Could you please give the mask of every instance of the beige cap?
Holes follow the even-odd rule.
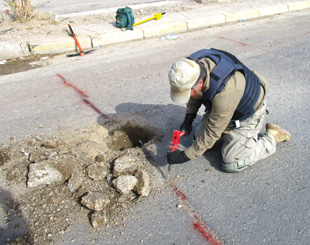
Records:
[[[192,86],[194,86],[200,74],[200,68],[198,64],[196,62],[185,58],[181,60],[174,63],[170,69],[168,75],[171,87],[170,94],[171,99],[176,103],[180,104],[185,103],[189,100]]]

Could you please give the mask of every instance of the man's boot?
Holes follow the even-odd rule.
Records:
[[[289,141],[291,138],[291,136],[289,132],[280,128],[278,125],[274,124],[266,124],[266,128],[267,132],[274,136],[276,143],[279,143],[285,141]]]

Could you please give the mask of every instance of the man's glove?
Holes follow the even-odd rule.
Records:
[[[196,116],[196,113],[189,113],[187,114],[186,114],[184,122],[182,123],[180,127],[180,131],[185,130],[187,137],[191,133],[192,129],[192,124]]]
[[[178,164],[186,162],[190,160],[185,154],[184,151],[176,150],[172,152],[169,151],[166,156],[167,160],[168,163],[171,164]]]

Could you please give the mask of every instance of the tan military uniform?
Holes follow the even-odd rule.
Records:
[[[258,161],[274,153],[276,149],[276,143],[274,137],[268,133],[258,138],[258,134],[263,125],[266,112],[265,99],[268,89],[268,84],[265,79],[254,71],[260,80],[261,86],[261,92],[258,100],[254,108],[255,112],[252,116],[241,122],[241,127],[228,131],[227,128],[238,105],[243,95],[245,88],[245,78],[241,72],[236,72],[227,83],[225,87],[220,93],[216,94],[212,101],[212,108],[211,112],[205,114],[195,133],[196,139],[194,143],[189,147],[185,151],[186,156],[191,159],[201,156],[205,151],[211,148],[220,138],[224,141],[222,149],[223,169],[229,172],[239,172]],[[203,90],[206,92],[210,83],[210,79],[209,74],[216,65],[210,59],[206,58],[200,60],[204,63],[207,73],[207,77],[204,82]],[[197,113],[202,104],[201,100],[196,100],[190,99],[187,105],[187,109],[186,113]]]

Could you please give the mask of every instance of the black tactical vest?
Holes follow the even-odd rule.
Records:
[[[196,62],[203,58],[208,58],[212,60],[216,65],[210,74],[210,86],[203,96],[203,103],[207,110],[211,112],[212,106],[212,100],[217,93],[220,93],[225,86],[232,75],[237,71],[242,72],[245,77],[246,83],[245,91],[233,116],[232,120],[244,120],[253,114],[254,114],[254,107],[259,97],[260,93],[260,82],[257,76],[251,71],[241,62],[237,58],[231,54],[227,52],[219,50],[213,49],[202,49],[192,54],[186,58],[196,61]]]

